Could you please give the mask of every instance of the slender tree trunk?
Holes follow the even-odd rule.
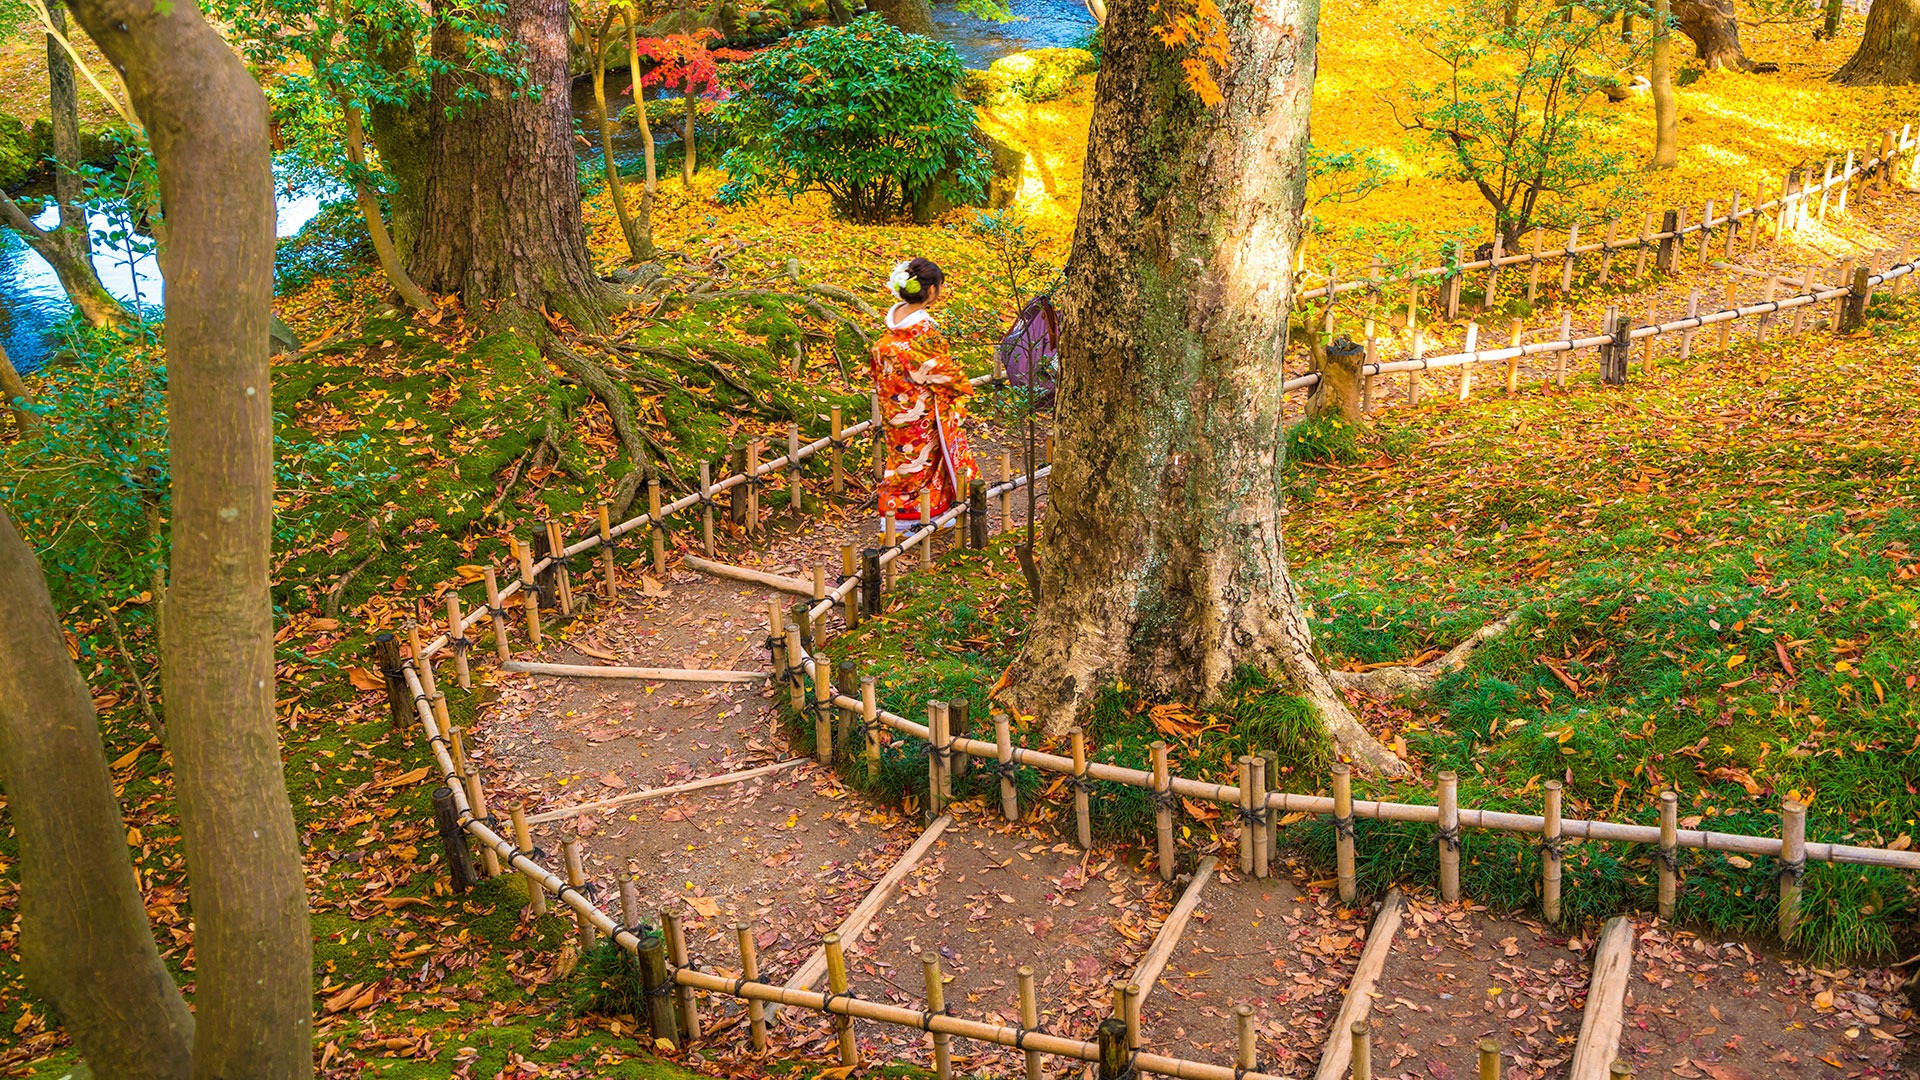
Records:
[[[46,45],[50,87],[49,118],[55,176],[54,187],[60,214],[60,231],[67,243],[82,254],[91,254],[90,232],[84,209],[81,205],[83,186],[79,172],[81,154],[79,141],[77,88],[72,60],[66,51],[52,35],[48,35]],[[54,28],[64,34],[66,29],[64,4],[57,0],[49,0],[46,6],[50,21]]]
[[[32,397],[26,385],[3,348],[0,348],[0,401],[15,418],[18,427],[23,434],[32,427],[37,417],[25,407],[32,403]]]
[[[173,507],[169,593],[161,622],[162,673],[175,794],[196,922],[195,1077],[308,1077],[313,1069],[311,947],[302,863],[283,775],[275,715],[272,610],[269,590],[273,479],[269,331],[276,233],[266,100],[242,62],[192,3],[148,4],[142,0],[73,0],[74,12],[122,76],[150,138],[170,234],[160,260],[167,287],[169,449]]]
[[[120,325],[131,318],[124,306],[101,285],[86,247],[74,241],[71,234],[62,229],[51,233],[39,228],[9,196],[0,191],[0,221],[18,233],[24,242],[52,267],[70,301],[85,321],[94,326]]]
[[[1656,142],[1652,166],[1657,169],[1670,168],[1677,165],[1677,108],[1671,74],[1671,16],[1669,0],[1655,0],[1654,15],[1654,33],[1651,50],[1650,73],[1651,90],[1656,121]]]
[[[184,1078],[191,1076],[194,1021],[157,950],[130,860],[124,821],[107,765],[91,694],[67,653],[63,633],[34,554],[0,507],[0,595],[0,640],[7,643],[7,662],[0,665],[0,771],[19,848],[20,957],[30,989],[53,1005],[63,1026],[97,1077]]]
[[[929,0],[870,0],[869,7],[881,15],[885,20],[905,32],[933,37],[935,30]]]
[[[624,185],[614,154],[612,125],[606,95],[606,49],[614,11],[609,8],[593,41],[594,57],[593,84],[596,120],[598,125],[602,155],[603,172],[631,262],[643,261],[651,255],[651,241],[640,234],[636,223],[626,203]]]
[[[1727,68],[1744,71],[1773,70],[1775,65],[1757,65],[1745,56],[1739,37],[1739,28],[1733,0],[1673,0],[1671,6],[1679,29],[1696,44],[1698,58],[1709,68]]]
[[[1309,625],[1288,570],[1281,534],[1283,430],[1280,369],[1305,189],[1310,96],[1315,70],[1318,0],[1222,3],[1233,63],[1219,74],[1222,102],[1206,108],[1189,86],[1178,55],[1159,43],[1152,4],[1116,4],[1106,23],[1079,217],[1059,308],[1063,331],[1055,462],[1042,545],[1041,601],[1027,646],[1008,676],[1014,705],[1057,731],[1069,724],[1080,704],[1117,679],[1158,697],[1198,702],[1212,695],[1243,665],[1279,670],[1315,705],[1342,748],[1380,768],[1398,767],[1356,723],[1314,659]]]
[[[431,103],[424,95],[403,103],[369,101],[365,120],[366,132],[379,154],[381,171],[389,178],[388,213],[393,244],[403,262],[409,254],[420,227],[428,162],[427,141]],[[418,61],[412,32],[401,30],[381,35],[373,60],[396,82],[409,78]]]
[[[684,95],[685,109],[683,145],[684,153],[682,170],[683,186],[690,188],[697,168],[696,153],[695,130],[698,96],[690,90]]]
[[[436,304],[408,275],[386,226],[378,194],[365,179],[366,162],[364,148],[364,136],[359,109],[343,96],[338,99],[343,114],[345,147],[353,173],[352,183],[357,203],[383,273],[404,302],[415,309],[433,310]]]
[[[630,6],[621,8],[626,31],[630,62],[629,75],[643,147],[644,163],[644,183],[637,216],[637,223],[645,244],[645,259],[653,259],[654,245],[651,218],[657,187],[656,147],[647,110],[646,94],[636,28],[632,10]]]
[[[429,171],[422,227],[408,266],[413,278],[431,293],[460,293],[469,312],[479,313],[495,303],[504,319],[538,327],[543,307],[585,325],[601,324],[614,292],[596,277],[585,241],[572,136],[567,73],[568,9],[565,0],[505,0],[505,21],[510,44],[521,51],[529,82],[522,93],[500,80],[487,81],[461,71],[466,44],[450,20],[438,20],[432,49],[446,64],[433,78]],[[461,89],[485,93],[485,100],[461,102]]]
[[[1920,0],[1872,0],[1861,42],[1852,57],[1833,74],[1832,81],[1844,86],[1903,85],[1920,81]]]

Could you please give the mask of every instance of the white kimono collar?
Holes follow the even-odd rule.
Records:
[[[901,303],[895,305],[888,310],[885,317],[885,323],[890,330],[902,330],[917,324],[922,321],[930,321],[931,317],[926,308],[921,308],[912,312],[903,319],[896,321],[896,314],[905,304]]]

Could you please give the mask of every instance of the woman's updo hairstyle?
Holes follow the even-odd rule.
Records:
[[[895,266],[888,280],[889,291],[901,302],[912,304],[925,302],[933,290],[944,283],[944,273],[938,265],[926,258],[915,258]]]

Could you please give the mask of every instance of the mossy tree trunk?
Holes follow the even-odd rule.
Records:
[[[1656,0],[1654,11],[1655,24],[1650,63],[1650,82],[1656,122],[1656,138],[1652,164],[1657,170],[1677,166],[1677,107],[1671,72],[1671,14],[1669,0]]]
[[[381,170],[389,179],[388,214],[393,245],[403,261],[409,254],[420,227],[427,173],[431,102],[424,97],[406,102],[369,101],[366,114],[366,131],[378,151]],[[404,80],[418,64],[413,34],[405,28],[396,28],[381,36],[373,59],[396,84]]]
[[[933,37],[935,30],[929,0],[870,0],[869,6],[888,22],[905,32]]]
[[[1695,43],[1698,58],[1704,61],[1706,67],[1750,71],[1759,67],[1745,56],[1739,37],[1739,28],[1733,0],[1675,0],[1671,5],[1678,29]]]
[[[430,293],[459,293],[470,313],[480,314],[495,306],[507,320],[537,325],[543,307],[583,325],[600,325],[613,292],[596,277],[585,241],[569,108],[567,0],[506,0],[504,17],[509,41],[522,54],[527,80],[518,93],[508,82],[463,72],[466,43],[449,19],[438,22],[432,40],[433,55],[446,62],[433,76],[429,165],[421,227],[407,270]],[[461,89],[483,93],[483,101],[461,101]]]
[[[1874,0],[1869,10],[1862,40],[1852,57],[1833,74],[1832,81],[1845,86],[1902,85],[1920,81],[1920,0]]]
[[[1318,0],[1223,3],[1232,60],[1219,75],[1222,101],[1207,108],[1191,89],[1179,57],[1156,40],[1153,4],[1126,0],[1109,13],[1085,168],[1085,189],[1059,309],[1064,324],[1055,463],[1041,549],[1042,596],[1027,646],[1009,674],[1010,701],[1057,731],[1070,723],[1080,704],[1117,679],[1159,698],[1204,701],[1244,665],[1279,671],[1316,707],[1342,749],[1378,768],[1398,768],[1356,722],[1314,659],[1309,626],[1289,573],[1281,537],[1283,433],[1280,359],[1287,337],[1291,270],[1299,238],[1318,18]]]

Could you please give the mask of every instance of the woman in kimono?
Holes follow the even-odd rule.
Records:
[[[893,514],[897,521],[918,521],[921,493],[929,493],[931,513],[937,518],[965,494],[978,470],[961,426],[971,386],[928,311],[943,293],[945,275],[936,264],[922,257],[897,265],[888,281],[889,288],[898,301],[885,315],[886,332],[872,347],[871,366],[886,443],[886,471],[877,493],[879,515]]]

